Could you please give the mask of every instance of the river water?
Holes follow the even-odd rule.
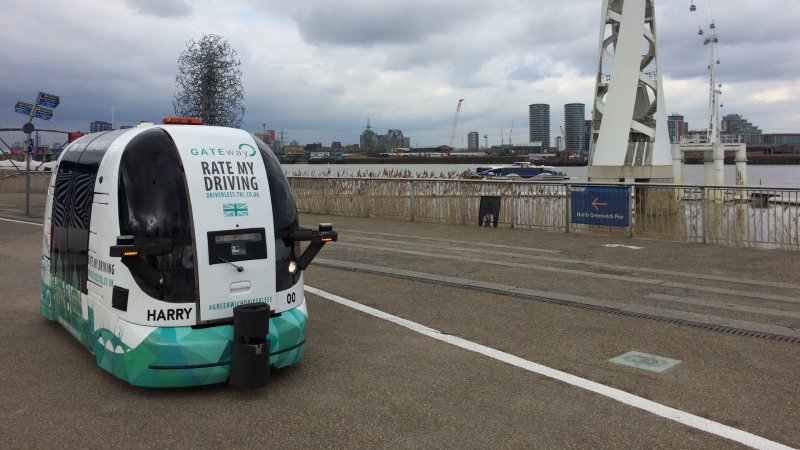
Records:
[[[479,164],[284,164],[283,168],[289,176],[331,176],[338,177],[361,176],[414,176],[428,174],[447,176],[453,176],[467,171],[474,173]],[[800,165],[752,165],[747,167],[747,175],[748,187],[800,188]],[[703,164],[684,165],[684,184],[691,185],[704,185],[704,175]],[[558,167],[557,169],[564,172],[578,182],[587,181],[587,167]],[[735,185],[735,167],[731,165],[725,165],[725,185],[730,186]]]
[[[327,175],[337,177],[364,176],[394,176],[403,177],[430,174],[454,177],[466,171],[474,173],[479,164],[315,164],[299,163],[282,165],[285,171],[289,176],[320,176]],[[800,188],[800,165],[749,165],[747,169],[748,187]],[[684,185],[704,185],[704,173],[702,164],[684,165]],[[558,167],[557,169],[564,172],[578,182],[587,181],[587,166],[581,167]],[[725,186],[735,186],[735,166],[725,164]],[[0,175],[14,173],[11,161],[0,161]],[[33,170],[42,170],[46,167],[51,168],[55,163],[37,163],[32,164]],[[24,171],[24,163],[15,163],[21,167]]]

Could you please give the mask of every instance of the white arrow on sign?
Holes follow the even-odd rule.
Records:
[[[591,205],[597,210],[599,210],[598,206],[606,206],[609,204],[606,202],[601,202],[599,201],[599,197],[597,197],[592,201]]]

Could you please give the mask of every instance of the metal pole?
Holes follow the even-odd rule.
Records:
[[[459,211],[461,219],[461,224],[465,226],[466,222],[467,215],[466,210],[466,205],[467,201],[465,196],[464,187],[464,182],[460,181],[458,182],[459,190],[458,188],[459,194]]]
[[[571,208],[571,184],[567,183],[565,185],[565,234],[570,232]]]
[[[706,233],[708,226],[708,221],[706,204],[708,200],[707,197],[707,189],[705,186],[701,188],[701,214],[702,220],[701,241],[703,244],[707,243]]]
[[[629,221],[628,228],[629,234],[629,238],[634,238],[634,227],[635,223],[634,220],[639,218],[636,215],[637,195],[639,195],[637,188],[635,184],[629,186],[629,190],[627,195],[628,199]],[[632,202],[630,192],[632,191],[633,193]]]
[[[368,218],[371,216],[371,200],[372,180],[367,179],[364,186],[365,204],[365,217]]]
[[[325,178],[325,184],[324,193],[326,209],[326,214],[329,215],[331,214],[331,205],[332,201],[331,186],[332,183],[330,178]]]
[[[26,180],[25,213],[26,217],[30,217],[30,166],[31,156],[29,147],[31,142],[31,137],[30,133],[27,133],[26,136],[25,150],[26,154]]]
[[[514,229],[516,225],[516,207],[515,202],[516,204],[515,187],[516,187],[512,182],[511,187],[511,191],[507,197],[508,203],[508,207],[510,215],[510,229]]]
[[[416,201],[414,181],[412,179],[409,183],[409,197],[410,221],[416,221]]]
[[[27,124],[22,128],[25,128],[26,140],[24,149],[26,156],[26,200],[25,213],[26,217],[30,217],[30,165],[31,153],[29,147],[31,143],[31,135],[33,128],[31,125],[42,95],[41,90],[38,94],[29,114]]]

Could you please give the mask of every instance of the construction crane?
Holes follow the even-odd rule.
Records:
[[[454,117],[450,136],[448,145],[452,149],[454,145],[455,136],[459,115],[461,107],[465,99],[459,99],[458,102],[456,111]]]
[[[513,130],[514,126],[514,122],[512,119],[511,130],[510,128],[509,139],[509,146],[512,147],[513,147],[512,140]]]

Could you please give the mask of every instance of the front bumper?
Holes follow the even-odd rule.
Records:
[[[233,325],[223,325],[200,328],[186,327],[144,327],[128,323],[125,327],[147,328],[151,330],[139,344],[132,348],[124,343],[124,333],[114,333],[106,329],[94,330],[92,346],[99,366],[132,385],[151,387],[180,387],[222,383],[229,378],[233,332]],[[271,367],[280,368],[297,364],[303,357],[306,331],[307,315],[304,302],[299,307],[270,318],[269,333],[269,362]]]

